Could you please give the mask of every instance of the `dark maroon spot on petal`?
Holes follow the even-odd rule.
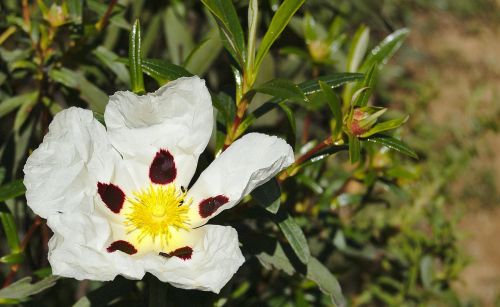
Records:
[[[193,251],[192,247],[186,246],[177,249],[169,253],[160,252],[159,255],[167,258],[174,257],[174,256],[179,258],[183,260],[187,260],[191,259]]]
[[[119,240],[114,242],[107,248],[107,252],[111,253],[116,251],[118,250],[130,255],[137,253],[137,250],[133,245],[126,241],[122,240]]]
[[[208,198],[200,202],[199,207],[199,213],[201,217],[206,218],[213,214],[217,209],[228,202],[229,200],[226,196],[222,195],[218,195],[218,196]]]
[[[149,174],[150,179],[153,183],[160,184],[167,184],[173,181],[176,177],[177,171],[175,165],[173,156],[166,150],[162,149],[157,152],[155,157],[152,162],[150,167]]]
[[[98,189],[98,193],[102,200],[111,211],[118,214],[123,206],[125,199],[125,193],[117,186],[113,184],[109,184],[98,182],[97,185]]]

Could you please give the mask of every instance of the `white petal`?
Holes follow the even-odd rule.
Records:
[[[261,185],[294,162],[293,150],[283,139],[258,133],[250,133],[235,142],[217,158],[213,162],[200,176],[188,193],[188,197],[193,197],[190,214],[191,225],[195,227],[204,223],[224,210],[235,206],[243,197],[247,195],[255,188]],[[220,195],[228,197],[228,202],[221,206],[212,214],[205,218],[200,215],[199,206],[201,201]]]
[[[167,258],[160,256],[150,255],[143,259],[147,271],[153,274],[162,281],[167,282],[179,288],[188,289],[195,289],[219,293],[220,289],[228,282],[245,260],[240,250],[237,234],[236,230],[231,227],[227,227],[215,225],[207,225],[192,231],[203,232],[198,241],[193,247],[193,253],[191,259],[185,260],[175,257]]]
[[[105,281],[112,280],[118,275],[122,275],[130,279],[141,279],[145,273],[141,259],[118,251],[111,253],[106,252],[106,248],[111,242],[111,238],[110,227],[106,219],[96,216],[91,216],[80,213],[73,213],[71,214],[55,214],[50,216],[48,220],[49,227],[54,231],[54,235],[49,242],[49,253],[48,257],[52,268],[53,274],[66,277],[71,277],[80,280],[85,279]]]
[[[177,79],[169,83],[153,93],[141,96],[136,95],[130,92],[118,92],[111,96],[105,112],[105,119],[109,135],[113,144],[126,159],[130,157],[143,164],[139,171],[143,177],[144,170],[147,170],[156,152],[161,148],[168,150],[174,157],[177,170],[176,182],[182,185],[187,185],[195,170],[198,158],[208,143],[211,134],[213,122],[213,110],[210,95],[203,80],[195,77]]]
[[[29,157],[24,168],[25,177],[24,182],[27,189],[26,196],[28,205],[40,216],[46,218],[53,213],[74,211],[89,212],[93,210],[93,198],[96,193],[96,184],[98,180],[108,182],[113,174],[114,164],[119,158],[118,154],[109,143],[105,129],[98,121],[94,119],[91,111],[78,108],[70,108],[57,114],[50,125],[49,130],[42,143]]]

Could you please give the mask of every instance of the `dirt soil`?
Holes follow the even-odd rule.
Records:
[[[427,106],[427,116],[437,125],[455,132],[455,137],[459,139],[464,148],[472,151],[471,158],[449,188],[453,198],[457,199],[464,211],[464,216],[460,223],[460,227],[466,235],[462,243],[464,249],[473,261],[462,274],[461,281],[455,287],[466,297],[477,297],[483,306],[493,306],[500,298],[500,157],[500,133],[485,129],[481,130],[477,128],[482,119],[489,118],[500,123],[500,26],[480,18],[463,19],[444,12],[420,14],[414,18],[408,45],[424,57],[406,65],[418,83],[433,80],[441,85],[435,87],[437,92]]]

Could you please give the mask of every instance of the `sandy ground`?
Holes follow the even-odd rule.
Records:
[[[473,296],[478,298],[484,306],[493,306],[500,297],[500,157],[500,134],[484,129],[476,134],[478,122],[483,118],[492,118],[499,123],[500,95],[500,27],[480,18],[462,19],[441,12],[429,14],[421,14],[414,19],[408,45],[424,56],[419,62],[408,63],[408,67],[418,82],[422,80],[438,80],[441,85],[437,87],[437,94],[427,105],[427,114],[434,123],[448,129],[457,131],[455,136],[461,141],[464,147],[473,150],[472,158],[454,182],[450,183],[451,197],[457,199],[464,211],[464,216],[460,223],[460,227],[466,235],[462,243],[464,249],[473,261],[462,274],[462,281],[455,286],[465,296]]]

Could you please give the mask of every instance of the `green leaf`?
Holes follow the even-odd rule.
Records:
[[[253,75],[254,64],[255,56],[255,52],[257,37],[257,32],[259,17],[258,0],[250,0],[248,10],[248,45],[246,67],[248,73]]]
[[[291,145],[293,149],[295,149],[296,139],[296,118],[293,111],[289,106],[284,103],[286,102],[282,102],[278,104],[285,114],[288,120],[289,125],[290,129],[288,130],[286,139],[287,143]]]
[[[346,302],[342,294],[342,291],[339,282],[325,266],[315,258],[311,258],[307,265],[307,272],[306,277],[311,280],[315,282],[319,287],[321,291],[331,297],[333,303],[337,306],[346,306]]]
[[[397,139],[391,136],[382,134],[376,134],[362,140],[382,145],[406,155],[407,155],[413,158],[418,159],[418,156],[415,151],[410,148],[410,147],[400,140]]]
[[[358,28],[352,40],[351,44],[347,58],[347,65],[346,70],[349,72],[356,72],[366,52],[367,47],[369,42],[369,28],[363,25]]]
[[[320,91],[321,90],[318,81],[322,81],[328,84],[331,88],[335,88],[350,82],[358,81],[363,79],[364,74],[358,73],[337,73],[333,74],[320,77],[316,80],[311,80],[303,82],[299,86],[302,91],[307,95],[310,95]]]
[[[122,277],[118,277],[111,282],[107,282],[102,286],[92,291],[85,296],[78,300],[73,306],[74,307],[108,306],[111,301],[116,299],[133,290],[135,286],[134,281],[128,280]]]
[[[379,123],[374,126],[368,131],[362,134],[361,137],[368,137],[374,134],[385,131],[390,130],[397,128],[407,121],[409,117],[405,116],[403,117]]]
[[[36,101],[39,92],[35,91],[19,95],[14,97],[8,98],[0,102],[0,118],[11,112],[22,105],[27,102],[31,102]]]
[[[194,45],[192,37],[184,17],[185,17],[184,6],[181,2],[173,2],[167,9],[163,17],[164,27],[164,31],[166,35],[167,46],[170,60],[173,64],[180,65],[193,49]]]
[[[303,101],[308,100],[300,88],[295,84],[289,80],[285,79],[274,79],[258,86],[253,88],[254,91],[274,96],[278,98],[290,100],[296,100]]]
[[[97,59],[110,69],[117,77],[120,81],[124,83],[128,86],[130,85],[130,76],[125,65],[117,61],[119,57],[115,53],[102,46],[98,46],[93,52]]]
[[[108,95],[96,86],[86,79],[81,72],[75,71],[63,67],[59,69],[52,69],[49,71],[49,75],[53,80],[62,84],[67,87],[75,89],[80,92],[80,97],[87,102],[92,110],[100,113],[104,113],[105,107],[109,99]]]
[[[236,114],[236,105],[232,97],[222,92],[221,92],[217,95],[212,98],[213,104],[216,108],[222,115],[224,119],[224,126],[229,127],[232,123]]]
[[[173,64],[163,60],[159,59],[142,59],[142,68],[145,73],[157,81],[161,85],[168,83],[170,81],[177,79],[181,77],[185,77],[194,76],[192,74],[182,67]]]
[[[66,2],[68,9],[69,15],[73,23],[77,24],[77,25],[81,24],[82,20],[83,8],[83,0],[68,0]]]
[[[25,193],[26,189],[24,185],[22,180],[15,180],[7,184],[0,186],[0,201],[4,201],[10,199],[23,195]]]
[[[13,264],[18,264],[23,263],[24,259],[25,259],[24,254],[25,253],[19,252],[14,252],[16,253],[9,254],[4,256],[0,258],[0,263]]]
[[[302,263],[307,264],[310,258],[310,252],[308,244],[305,236],[300,227],[290,215],[283,211],[279,211],[277,217],[277,222],[279,227],[290,244],[295,253]]]
[[[380,44],[373,48],[365,61],[362,65],[360,71],[367,71],[375,65],[379,68],[384,65],[385,65],[389,58],[399,49],[403,42],[409,34],[409,30],[405,28],[396,31],[391,34],[384,39]]]
[[[272,19],[267,31],[262,40],[257,52],[255,62],[254,68],[254,72],[258,72],[261,64],[264,58],[268,52],[270,48],[275,41],[282,32],[290,20],[297,10],[301,7],[305,0],[285,0],[280,6],[275,14]]]
[[[257,204],[266,209],[269,213],[275,214],[279,211],[280,203],[281,190],[278,182],[275,177],[264,184],[258,187],[251,192],[251,196],[256,200]]]
[[[332,132],[333,137],[337,137],[341,130],[343,126],[343,118],[340,101],[337,95],[333,91],[328,84],[322,81],[319,81],[319,84],[325,96],[327,102],[334,116],[335,126]]]
[[[20,251],[20,243],[17,231],[17,227],[13,216],[5,204],[1,204],[0,211],[0,220],[2,224],[3,229],[6,236],[8,245],[12,253],[16,253]]]
[[[359,139],[355,136],[349,134],[349,153],[350,161],[351,163],[355,163],[359,161],[360,160],[361,152],[361,147]]]
[[[202,0],[202,2],[210,11],[215,17],[219,26],[220,31],[222,35],[222,40],[225,47],[239,64],[241,68],[245,67],[246,51],[243,31],[237,15],[236,10],[231,0]]]
[[[353,96],[354,101],[353,105],[355,106],[362,107],[366,106],[370,97],[375,83],[376,75],[376,65],[373,65],[369,72],[366,75],[362,85],[358,90]]]
[[[206,36],[204,40],[193,49],[186,59],[183,65],[187,71],[194,72],[192,73],[200,76],[204,74],[217,58],[222,48],[222,43],[216,29],[214,28],[209,31]]]
[[[141,41],[141,36],[140,25],[139,20],[136,20],[131,30],[129,38],[129,69],[131,84],[132,91],[135,93],[140,94],[145,92],[142,70],[142,64]]]
[[[9,286],[0,290],[0,299],[14,299],[23,300],[30,296],[41,292],[55,285],[56,281],[61,277],[55,276],[50,276],[35,283],[31,283],[32,277],[27,277],[23,278],[13,283]]]

